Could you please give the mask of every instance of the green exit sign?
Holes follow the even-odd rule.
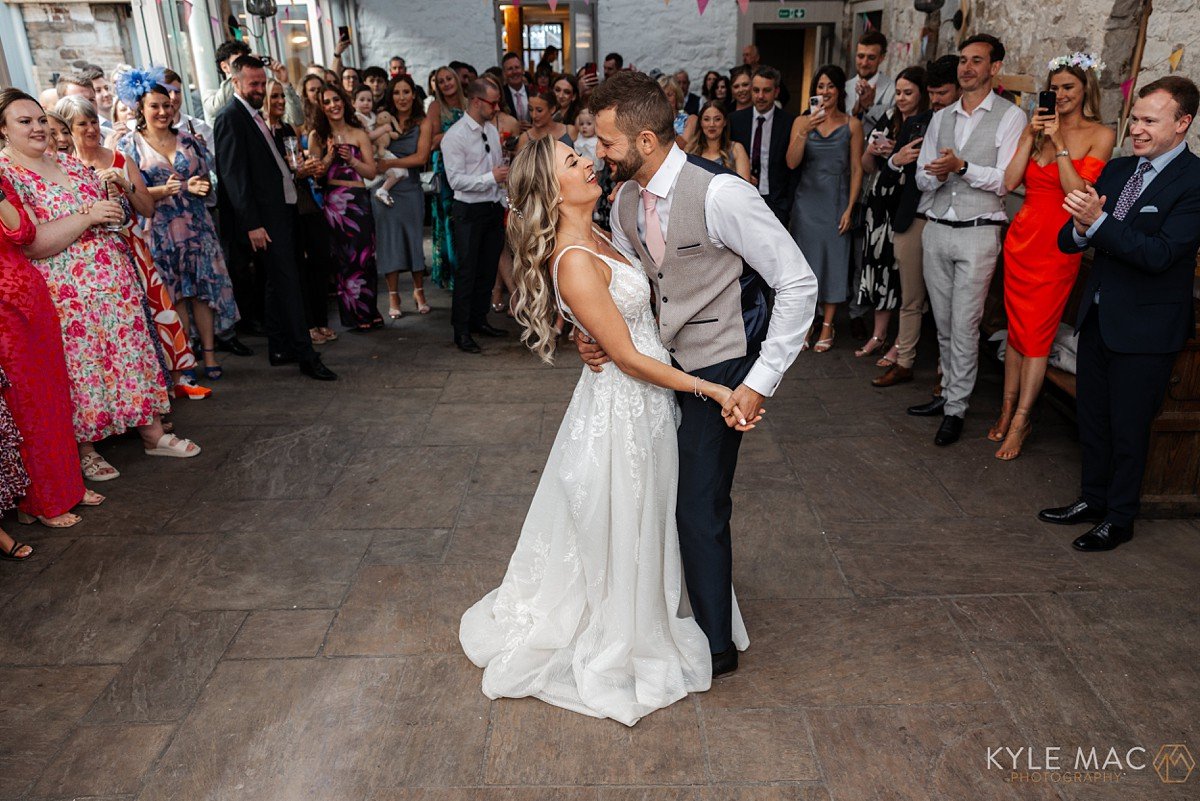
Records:
[[[800,20],[805,18],[805,8],[778,8],[778,18],[782,20]]]

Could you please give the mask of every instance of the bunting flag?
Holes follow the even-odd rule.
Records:
[[[549,7],[552,12],[557,10],[558,0],[548,0]]]
[[[1133,77],[1124,81],[1121,85],[1121,92],[1124,100],[1128,101],[1133,83]]]
[[[698,10],[702,16],[708,4],[709,0],[697,0]]]
[[[1175,72],[1178,68],[1181,62],[1184,52],[1184,47],[1181,46],[1170,54],[1169,59],[1169,63],[1171,72]]]
[[[749,4],[749,0],[737,0],[740,11],[743,14],[747,12]]]

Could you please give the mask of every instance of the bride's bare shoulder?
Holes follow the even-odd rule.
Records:
[[[555,253],[557,279],[560,289],[567,287],[584,287],[598,281],[607,286],[611,276],[611,269],[602,258],[589,250],[578,247],[564,247]]]

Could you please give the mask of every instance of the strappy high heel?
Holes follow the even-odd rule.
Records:
[[[1002,442],[1007,436],[1011,421],[1012,415],[1009,416],[1008,424],[1001,431],[1001,423],[1007,409],[1015,406],[1019,399],[1019,393],[1004,393],[1002,397],[1002,408],[1000,413],[1000,417],[988,432],[987,437],[990,441],[997,442]]]
[[[862,348],[856,350],[854,355],[859,358],[873,354],[887,347],[887,340],[873,335]]]
[[[1010,461],[1018,458],[1021,453],[1024,442],[1032,431],[1031,410],[1027,409],[1016,409],[1013,414],[1009,431],[1001,447],[995,454],[995,458],[1004,461]],[[1015,450],[1006,450],[1009,438],[1019,436]],[[1024,417],[1024,423],[1020,426],[1016,422],[1018,416]]]
[[[817,353],[824,353],[830,350],[834,342],[836,334],[835,327],[829,323],[822,323],[822,333],[826,327],[830,332],[830,337],[818,339],[812,349]]]
[[[389,307],[388,316],[393,320],[402,318],[403,313],[401,307],[399,292],[395,291],[389,291]]]
[[[423,288],[419,288],[413,290],[413,297],[418,309],[419,314],[430,314],[431,308],[426,301]]]

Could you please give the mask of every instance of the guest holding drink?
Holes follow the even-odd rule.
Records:
[[[374,202],[377,237],[377,261],[388,285],[389,295],[389,315],[394,319],[402,316],[398,281],[401,271],[411,272],[413,282],[413,298],[419,313],[426,314],[431,311],[424,294],[424,277],[426,268],[423,244],[424,196],[420,185],[419,172],[429,158],[433,133],[433,121],[427,117],[417,98],[415,83],[409,75],[402,75],[390,81],[384,95],[383,108],[394,120],[399,136],[387,145],[387,156],[378,160],[378,169],[387,170],[397,168],[407,170],[407,176],[390,188],[390,203]]]
[[[1008,328],[1002,408],[999,417],[988,433],[989,440],[1002,443],[995,456],[1003,461],[1017,458],[1031,429],[1030,414],[1041,389],[1052,344],[1080,266],[1081,253],[1065,254],[1055,244],[1070,215],[1062,208],[1066,194],[1092,186],[1113,154],[1115,133],[1101,122],[1098,76],[1103,64],[1093,54],[1076,53],[1051,60],[1046,90],[1053,94],[1053,106],[1039,107],[1022,133],[1015,155],[1003,173],[1008,192],[1025,183],[1025,202],[1011,223],[1004,244],[1004,295]]]
[[[367,181],[375,177],[377,169],[371,140],[354,113],[348,96],[337,87],[327,86],[322,93],[322,113],[317,116],[309,144],[309,155],[322,161],[325,179],[324,214],[330,228],[333,259],[337,274],[337,292],[342,324],[352,331],[361,332],[383,327],[384,321],[377,308],[377,277],[375,227]]]

